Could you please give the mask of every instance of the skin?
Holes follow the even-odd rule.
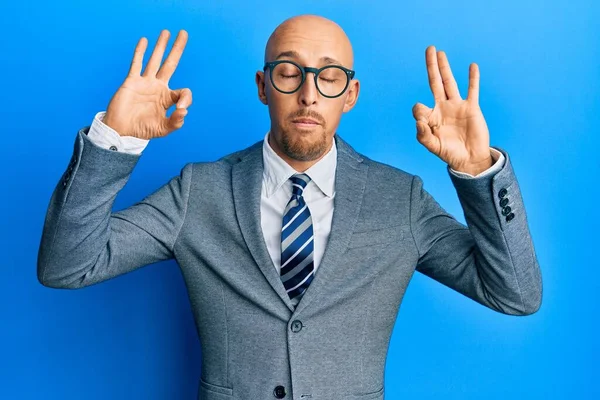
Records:
[[[479,81],[480,77],[478,65],[472,62],[469,68],[469,82],[467,98],[463,100],[459,92],[457,84],[454,78],[445,52],[436,50],[434,46],[428,46],[426,50],[426,64],[430,87],[434,98],[435,104],[433,109],[417,102],[413,107],[413,115],[416,121],[417,131],[417,140],[433,153],[448,164],[450,168],[476,176],[492,166],[495,160],[491,157],[489,132],[483,115],[479,105]]]
[[[192,104],[192,93],[189,88],[185,88],[173,90],[169,88],[169,81],[175,71],[188,40],[188,34],[184,29],[179,32],[171,50],[161,66],[161,61],[171,33],[167,30],[162,30],[146,67],[142,73],[144,55],[147,48],[148,41],[144,36],[139,40],[135,49],[129,72],[122,84],[109,102],[103,122],[122,136],[131,136],[146,140],[162,137],[167,135],[183,126],[188,107]],[[176,108],[167,118],[166,111],[175,104]]]
[[[284,94],[274,88],[269,78],[267,69],[266,74],[261,70],[256,72],[255,80],[257,85],[259,101],[268,106],[271,122],[268,142],[275,152],[298,172],[303,172],[322,158],[331,148],[342,114],[351,110],[357,102],[360,85],[358,80],[353,79],[344,93],[336,98],[328,98],[321,95],[316,88],[313,73],[307,73],[307,79],[299,90],[292,94]],[[323,17],[311,15],[302,15],[286,20],[275,29],[268,40],[265,51],[265,61],[284,59],[296,61],[301,65],[319,68],[329,64],[341,65],[349,69],[353,69],[353,52],[351,44],[345,33],[339,25]],[[317,120],[318,124],[311,127],[301,126],[292,121],[301,117],[309,117]],[[278,58],[283,52],[295,52],[293,54],[288,53]]]
[[[490,148],[489,132],[479,104],[479,67],[473,62],[469,67],[469,82],[467,99],[462,99],[445,53],[428,45],[425,56],[427,72],[435,103],[433,109],[416,102],[412,110],[416,123],[418,141],[455,170],[476,175],[492,166],[494,160]],[[193,101],[190,88],[170,89],[168,83],[176,68],[187,42],[188,34],[185,30],[180,31],[167,58],[161,63],[170,34],[163,29],[145,70],[142,74],[142,62],[148,40],[143,37],[138,41],[128,75],[108,105],[104,123],[122,135],[148,139],[166,136],[183,125],[187,110]],[[292,94],[284,94],[275,89],[262,71],[257,71],[255,79],[260,101],[268,106],[271,122],[269,143],[275,152],[299,172],[303,172],[323,157],[331,148],[342,114],[350,111],[357,102],[360,85],[358,80],[353,79],[344,93],[336,98],[326,98],[317,91],[312,73],[308,73],[306,80],[300,89]],[[348,37],[337,24],[323,17],[312,15],[301,15],[287,20],[277,27],[268,40],[265,51],[265,62],[280,59],[293,60],[306,67],[321,67],[332,63],[353,69],[353,51]],[[318,123],[310,125],[297,124],[293,121],[302,117],[315,119]],[[176,108],[168,118],[165,112],[174,105]]]
[[[455,170],[476,175],[492,166],[493,162],[489,146],[489,131],[478,103],[479,91],[479,70],[477,64],[472,63],[469,68],[469,85],[467,98],[462,100],[445,52],[436,50],[434,46],[427,46],[425,55],[428,79],[435,102],[433,109],[417,102],[413,107],[413,115],[416,121],[417,139],[420,143]],[[342,96],[333,99],[324,97],[318,92],[310,73],[301,88],[293,94],[285,94],[277,91],[263,71],[257,71],[255,76],[259,100],[269,107],[271,126],[268,139],[272,149],[298,172],[303,172],[323,157],[330,149],[342,114],[351,110],[357,102],[360,86],[359,80],[353,79]],[[265,49],[265,61],[284,59],[294,60],[304,66],[321,67],[331,62],[353,69],[353,51],[350,41],[340,26],[328,19],[313,15],[301,15],[289,19],[280,24],[270,36]],[[299,117],[311,117],[317,119],[320,124],[310,128],[299,126],[292,121]],[[337,61],[325,61],[326,57]]]

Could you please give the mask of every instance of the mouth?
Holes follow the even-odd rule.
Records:
[[[291,121],[296,127],[301,128],[313,128],[318,126],[321,124],[317,121],[309,118],[301,118],[297,119]]]

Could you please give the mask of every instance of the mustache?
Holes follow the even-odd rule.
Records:
[[[298,118],[310,118],[314,119],[323,125],[324,125],[325,121],[323,117],[320,114],[313,110],[309,110],[303,109],[305,110],[299,110],[291,114],[290,113],[289,119],[292,120]]]

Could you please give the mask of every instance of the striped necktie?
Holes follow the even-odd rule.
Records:
[[[281,268],[280,273],[284,286],[294,305],[298,304],[302,295],[314,277],[313,250],[314,246],[312,221],[309,209],[303,198],[303,191],[311,178],[305,174],[296,174],[290,177],[292,184],[292,195],[284,211],[281,238]]]

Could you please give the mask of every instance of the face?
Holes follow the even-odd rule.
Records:
[[[313,73],[307,72],[305,82],[295,93],[287,94],[279,92],[273,85],[269,77],[270,69],[264,72],[258,70],[256,77],[259,98],[263,104],[268,105],[271,122],[269,143],[276,152],[285,159],[305,162],[318,160],[329,151],[342,114],[353,108],[358,96],[359,82],[353,79],[344,93],[336,98],[328,98],[321,95],[316,87]],[[345,34],[338,25],[324,18],[316,16],[301,16],[287,20],[275,30],[268,41],[265,53],[265,61],[292,60],[304,67],[320,68],[329,64],[339,65],[353,69],[353,57],[351,45]]]

